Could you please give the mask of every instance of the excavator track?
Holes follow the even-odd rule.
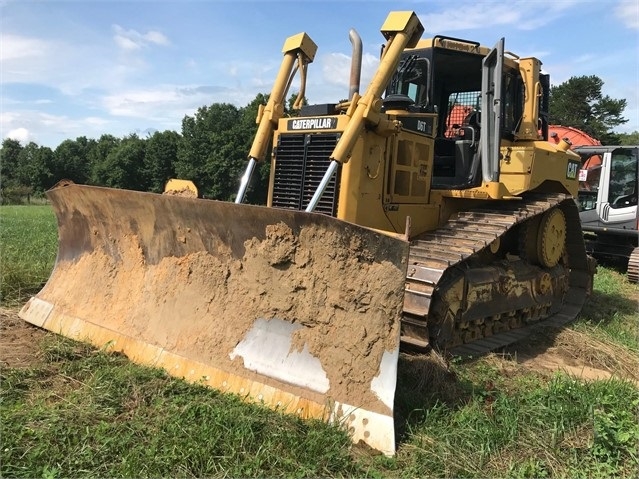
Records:
[[[635,283],[639,283],[639,247],[635,247],[629,257],[627,268],[627,277],[629,281]]]
[[[558,328],[576,319],[591,289],[595,263],[587,256],[581,231],[577,206],[572,196],[560,194],[528,194],[517,200],[507,200],[457,213],[444,225],[411,241],[405,292],[402,325],[402,343],[410,349],[426,350],[431,346],[457,356],[478,356],[504,347],[525,338],[539,328]],[[526,231],[539,223],[543,215],[557,209],[563,212],[565,245],[558,266],[534,266],[527,261]],[[439,340],[438,336],[445,310],[469,312],[474,319],[468,321],[461,312],[456,312],[448,339]],[[472,313],[468,295],[474,293],[477,299],[489,289],[498,292],[482,314],[480,306]],[[521,289],[526,293],[518,296],[512,292],[512,271],[524,278]],[[487,286],[494,279],[494,285],[480,288],[478,294],[473,283],[462,284],[461,277],[476,279]],[[456,310],[446,303],[446,296],[456,298],[459,302]],[[540,241],[546,246],[547,235],[534,236],[533,245]],[[511,235],[510,251],[503,251],[509,247],[504,241]],[[510,287],[511,292],[500,297],[499,291],[508,291]],[[548,255],[552,255],[552,248],[548,247]],[[513,236],[517,243],[513,249]],[[562,216],[556,213],[550,216]]]

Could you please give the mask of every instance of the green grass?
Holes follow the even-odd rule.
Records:
[[[401,450],[396,466],[403,475],[430,477],[635,477],[638,470],[636,446],[639,442],[639,427],[636,421],[639,392],[634,384],[616,379],[587,382],[559,373],[548,378],[531,375],[504,376],[502,368],[482,360],[459,368],[457,381],[466,384],[467,390],[464,400],[455,402],[435,401],[423,411],[420,420],[413,424],[410,438]]]
[[[0,302],[6,305],[15,305],[22,302],[31,295],[37,293],[49,277],[56,257],[57,247],[56,219],[50,206],[1,206],[0,211]]]
[[[135,366],[121,355],[107,354],[68,340],[51,336],[43,346],[47,362],[39,368],[3,371],[1,399],[2,477],[80,476],[87,477],[116,477],[303,476],[330,476],[359,472],[348,456],[348,438],[342,431],[319,422],[307,422],[278,414],[265,408],[245,404],[238,398],[172,378],[159,370]]]
[[[45,359],[41,367],[3,370],[0,397],[1,477],[321,477],[359,476],[444,477],[636,477],[639,428],[636,419],[639,391],[628,382],[617,380],[583,382],[559,373],[548,380],[533,376],[504,377],[497,368],[480,361],[457,369],[461,395],[456,402],[423,397],[417,420],[410,421],[409,430],[396,458],[353,453],[345,432],[317,421],[307,422],[257,406],[245,404],[240,399],[170,377],[162,371],[136,366],[120,355],[104,353],[78,343],[50,335],[42,346]]]
[[[197,385],[191,385],[157,370],[134,365],[121,355],[109,353],[48,333],[42,342],[38,359],[30,368],[1,368],[0,373],[0,477],[412,477],[435,478],[484,477],[635,478],[639,472],[637,449],[639,442],[639,390],[636,384],[618,377],[596,381],[583,381],[562,373],[550,374],[523,368],[513,359],[494,355],[469,362],[448,364],[401,356],[395,409],[399,442],[397,457],[388,458],[351,444],[344,430],[316,421],[303,421]],[[16,305],[38,289],[49,275],[56,249],[55,221],[49,207],[0,207],[3,303]],[[613,269],[600,268],[596,277],[595,290],[579,321],[572,326],[575,333],[589,340],[580,345],[597,355],[605,346],[606,354],[637,363],[638,288]]]
[[[625,346],[635,352],[639,352],[639,286],[628,282],[625,275],[613,269],[599,266],[595,276],[594,289],[593,293],[586,304],[575,327],[581,331],[593,331]]]

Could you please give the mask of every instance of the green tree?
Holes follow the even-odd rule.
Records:
[[[176,175],[181,178],[193,180],[203,197],[222,200],[232,200],[237,191],[244,169],[252,135],[247,129],[241,110],[231,104],[218,103],[199,108],[193,117],[185,116],[182,122],[182,141],[178,149],[178,159],[175,166]],[[250,131],[255,129],[254,123]]]
[[[16,174],[15,179],[19,185],[28,187],[34,192],[42,192],[52,186],[51,181],[52,174],[50,168],[53,162],[54,155],[52,150],[47,147],[41,147],[33,142],[29,142],[20,152],[18,159],[18,164],[15,172]]]
[[[2,143],[2,148],[0,151],[0,185],[3,189],[10,186],[16,186],[16,177],[20,154],[24,147],[20,143],[17,139],[5,138]]]
[[[639,131],[634,131],[634,132],[627,134],[621,133],[619,134],[620,140],[619,144],[624,145],[639,145]]]
[[[101,184],[109,187],[145,191],[148,185],[145,179],[144,170],[144,161],[146,144],[144,140],[134,134],[123,139],[118,146],[112,149],[104,162],[94,168],[94,174],[101,180]]]
[[[604,144],[614,144],[620,141],[619,135],[611,131],[616,127],[629,121],[621,115],[627,104],[626,99],[613,99],[607,95],[602,94],[603,81],[595,75],[588,76],[572,77],[560,85],[552,86],[550,91],[549,120],[551,124],[563,125],[577,128],[598,139]]]
[[[69,179],[77,183],[83,184],[87,183],[90,177],[91,168],[90,159],[90,152],[96,146],[96,141],[92,139],[90,140],[83,136],[73,140],[69,139],[64,141],[58,145],[54,152],[53,164],[51,170],[53,184],[62,179]]]
[[[98,139],[94,148],[89,153],[89,163],[91,167],[89,182],[94,185],[106,186],[106,181],[102,176],[103,173],[108,170],[107,159],[112,151],[118,148],[122,140],[110,134],[104,134]]]
[[[177,161],[177,153],[179,144],[181,140],[181,135],[174,131],[167,131],[161,132],[155,132],[151,137],[146,140],[146,151],[144,160],[145,170],[149,190],[153,192],[160,193],[164,190],[164,186],[169,178],[175,177],[175,164]]]

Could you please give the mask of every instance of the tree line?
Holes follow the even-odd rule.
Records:
[[[247,157],[257,126],[255,122],[258,106],[267,102],[268,96],[259,94],[248,106],[239,108],[229,103],[218,103],[199,108],[194,115],[182,118],[181,133],[173,131],[156,132],[143,139],[134,133],[121,139],[107,133],[96,140],[83,137],[65,140],[54,149],[31,142],[23,146],[17,140],[3,139],[0,162],[0,174],[3,202],[9,202],[12,198],[39,194],[49,189],[63,178],[77,183],[160,193],[169,178],[192,179],[203,197],[228,200],[235,194],[247,161]],[[251,202],[265,201],[268,176],[268,166],[265,161],[247,193],[247,200]]]
[[[222,200],[233,200],[246,165],[248,153],[257,128],[255,120],[259,106],[268,100],[268,95],[259,94],[245,108],[226,103],[217,103],[199,108],[194,115],[182,118],[181,133],[173,131],[156,132],[146,138],[134,134],[121,138],[106,134],[97,139],[82,137],[66,140],[54,149],[31,142],[23,146],[19,141],[7,138],[3,140],[0,152],[0,191],[3,202],[12,202],[33,195],[40,195],[64,178],[78,183],[161,193],[168,178],[192,179],[203,197]],[[602,94],[603,82],[596,76],[574,77],[561,85],[550,88],[550,123],[578,128],[606,144],[639,144],[639,131],[628,135],[613,133],[613,128],[628,121],[621,116],[626,106],[626,99],[616,100]],[[255,173],[247,193],[246,202],[265,204],[270,166],[266,160]],[[293,94],[286,104],[288,113],[295,98]]]

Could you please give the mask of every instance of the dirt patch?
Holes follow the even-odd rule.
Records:
[[[561,371],[569,375],[585,380],[605,380],[613,377],[634,382],[639,386],[639,363],[636,356],[624,348],[617,345],[612,342],[570,329],[564,329],[552,338],[541,334],[529,341],[516,344],[506,349],[502,356],[492,355],[501,361],[503,367],[530,370],[543,374],[552,374],[557,371]]]
[[[35,367],[41,363],[41,359],[40,340],[48,333],[44,330],[36,327],[26,322],[19,317],[17,309],[0,308],[0,368],[22,368]]]
[[[163,192],[164,195],[177,196],[182,197],[193,198],[197,198],[197,192],[194,191],[187,187],[182,187],[184,188],[173,190],[167,190]]]
[[[611,378],[614,374],[610,371],[592,367],[584,364],[567,355],[563,351],[553,348],[553,351],[549,351],[540,356],[524,359],[521,364],[529,369],[540,370],[561,371],[571,376],[586,380],[602,380]]]

